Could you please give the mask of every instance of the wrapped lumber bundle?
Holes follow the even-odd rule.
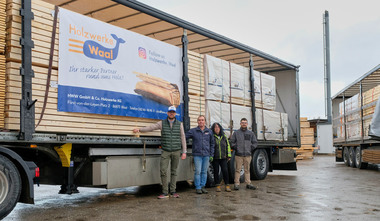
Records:
[[[223,60],[212,56],[206,55],[205,58],[205,73],[208,73],[205,75],[206,79],[206,100],[214,100],[218,101],[229,102],[230,98],[230,66],[229,62]]]
[[[232,115],[233,130],[238,130],[240,127],[240,122],[241,118],[247,118],[249,124],[248,129],[252,130],[252,112],[251,107],[242,106],[240,105],[230,104],[218,101],[213,101],[209,100],[205,103],[207,103],[208,119],[210,119],[210,124],[217,122],[221,124],[225,129],[227,134],[230,135],[230,120]],[[258,134],[258,140],[266,140],[287,141],[288,135],[288,118],[286,113],[283,113],[261,109],[256,109],[256,119]]]
[[[244,106],[252,106],[251,101],[251,95],[250,76],[249,69],[243,66],[232,63],[230,63],[231,71],[231,103]]]
[[[225,61],[221,59],[206,55],[205,58],[206,88],[206,99],[236,104],[246,106],[251,106],[251,97],[250,76],[249,69],[239,65]],[[256,108],[263,108],[269,110],[275,110],[276,106],[276,94],[275,77],[260,72],[254,71],[254,82],[255,102]]]
[[[287,141],[288,137],[288,117],[286,113],[282,113],[274,111],[271,111],[263,109],[256,109],[256,118],[258,135],[257,136],[258,140],[270,140],[283,141]]]
[[[241,118],[247,118],[248,122],[249,122],[248,129],[252,130],[252,116],[251,107],[242,106],[240,105],[230,104],[218,101],[213,101],[210,100],[206,101],[207,105],[207,117],[209,120],[211,125],[216,122],[221,124],[224,129],[228,137],[231,133],[231,127],[230,123],[231,119],[233,123],[232,127],[233,131],[240,129],[240,122]],[[231,114],[232,109],[232,115]]]

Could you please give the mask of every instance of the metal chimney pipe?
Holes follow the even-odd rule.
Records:
[[[324,76],[325,96],[325,114],[327,117],[327,123],[330,124],[332,123],[332,110],[331,91],[331,87],[330,66],[330,50],[329,29],[329,14],[327,10],[326,10],[323,17],[323,23],[324,27],[323,31],[324,37]]]

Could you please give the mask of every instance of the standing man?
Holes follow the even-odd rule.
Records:
[[[136,128],[132,131],[135,133],[142,132],[150,132],[154,130],[161,130],[161,143],[162,151],[160,161],[160,171],[162,186],[162,194],[158,196],[158,200],[159,199],[169,198],[168,180],[167,173],[168,167],[170,162],[171,166],[170,191],[170,195],[175,198],[179,198],[179,194],[176,193],[176,185],[177,171],[180,155],[182,160],[186,159],[186,154],[187,150],[186,141],[183,125],[183,123],[175,118],[176,114],[176,109],[174,106],[170,106],[167,113],[168,117],[165,119],[149,126],[141,128]],[[181,144],[182,146],[182,157],[181,154]]]
[[[189,130],[186,134],[186,139],[192,138],[192,153],[194,160],[195,169],[194,178],[194,182],[197,194],[208,193],[208,192],[205,188],[206,183],[207,179],[207,172],[209,165],[209,161],[213,161],[214,151],[215,142],[214,140],[212,131],[205,126],[206,122],[204,115],[200,115],[197,120],[198,124],[198,127],[193,128]]]
[[[250,175],[250,162],[251,164],[253,150],[256,148],[258,143],[256,137],[252,131],[248,130],[248,122],[246,118],[242,118],[240,122],[241,128],[233,133],[230,142],[232,147],[235,151],[235,168],[234,189],[239,191],[240,179],[240,172],[243,164],[244,166],[244,172],[245,178],[246,188],[255,190],[257,188],[251,184]]]

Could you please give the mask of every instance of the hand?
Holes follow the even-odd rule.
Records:
[[[228,157],[227,159],[228,163],[231,159],[231,157]]]
[[[135,128],[134,130],[133,128],[133,133],[137,133],[140,132],[139,128]]]
[[[213,157],[210,157],[209,160],[209,162],[212,162],[213,161]]]
[[[186,159],[186,153],[182,153],[181,159],[184,160]]]

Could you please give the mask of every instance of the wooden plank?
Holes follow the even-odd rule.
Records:
[[[313,144],[315,143],[314,136],[310,136],[306,137],[301,137],[301,145]]]
[[[313,136],[314,138],[314,128],[312,128],[302,127],[301,130],[301,134],[300,132],[301,137],[306,136]]]
[[[309,128],[310,127],[310,123],[306,121],[301,121],[300,123],[300,127],[303,128]]]

